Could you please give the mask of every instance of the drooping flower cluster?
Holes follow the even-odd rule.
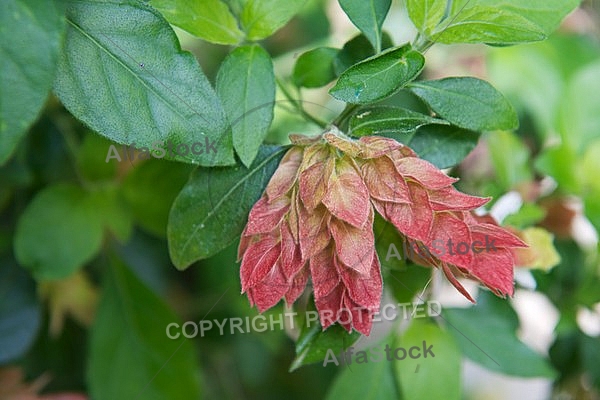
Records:
[[[396,228],[417,251],[412,257],[416,262],[441,268],[452,284],[469,299],[474,301],[454,276],[456,271],[478,280],[499,295],[511,295],[513,290],[514,248],[525,246],[522,241],[496,224],[491,218],[475,216],[471,211],[486,203],[488,199],[467,195],[456,190],[452,185],[457,179],[449,177],[430,163],[417,157],[411,149],[391,139],[374,136],[353,140],[334,130],[315,138],[291,135],[293,146],[285,155],[262,196],[251,211],[239,247],[242,289],[261,312],[275,305],[283,298],[290,305],[301,295],[310,277],[313,286],[315,301],[323,329],[338,321],[349,332],[352,328],[368,336],[371,328],[373,314],[379,310],[382,288],[380,265],[374,246],[373,222],[375,210]]]

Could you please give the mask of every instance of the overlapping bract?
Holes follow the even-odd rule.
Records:
[[[488,199],[462,194],[451,185],[457,180],[449,177],[430,163],[421,159],[409,148],[391,139],[373,136],[353,140],[334,130],[315,138],[292,135],[293,146],[284,157],[261,198],[251,210],[239,247],[242,289],[261,312],[277,304],[282,297],[290,305],[302,294],[310,277],[313,287],[316,306],[324,329],[337,321],[348,330],[354,329],[368,335],[371,329],[373,313],[379,310],[382,288],[380,265],[374,246],[373,221],[375,211],[395,226],[416,251],[411,256],[416,262],[441,268],[452,284],[469,299],[474,301],[454,276],[456,271],[478,280],[499,295],[511,295],[513,291],[514,248],[525,246],[522,241],[496,224],[491,218],[475,216],[471,211],[486,203]],[[468,244],[469,251],[429,251],[448,241]]]

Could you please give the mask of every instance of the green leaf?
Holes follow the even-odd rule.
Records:
[[[463,128],[475,131],[509,130],[518,128],[518,119],[515,110],[502,94],[486,81],[470,77],[452,77],[439,80],[414,82],[408,88],[419,97],[437,114],[453,124]]]
[[[357,341],[361,335],[356,331],[349,333],[339,324],[334,325],[323,331],[321,326],[317,321],[313,321],[310,327],[305,323],[302,327],[301,333],[296,343],[296,356],[290,367],[290,373],[302,366],[322,361],[324,360],[329,349],[337,354],[346,349]]]
[[[537,224],[543,220],[547,213],[545,209],[538,205],[534,203],[524,203],[520,209],[515,213],[507,215],[502,222],[504,226],[505,225],[511,226],[520,229],[524,229],[533,225]]]
[[[106,157],[110,150],[110,146],[114,144],[103,137],[92,132],[87,132],[76,154],[78,171],[87,179],[94,181],[110,181],[114,179],[117,173],[118,168],[118,164],[113,162],[106,162]]]
[[[544,40],[547,36],[540,27],[517,13],[503,9],[499,10],[497,6],[477,6],[470,8],[464,9],[455,16],[447,18],[451,23],[431,35],[433,41],[441,43],[484,43],[496,45],[507,45]]]
[[[403,396],[407,399],[433,399],[460,400],[462,395],[461,391],[461,353],[452,335],[435,324],[425,320],[413,319],[408,329],[396,342],[396,347],[402,347],[407,351],[414,346],[422,349],[424,342],[426,347],[432,346],[431,351],[435,356],[424,358],[422,353],[420,358],[416,359],[408,357],[403,360],[394,362],[396,378],[400,383]]]
[[[159,237],[166,237],[167,225],[170,209],[175,199],[189,178],[191,171],[191,166],[183,164],[167,163],[160,160],[150,159],[133,169],[126,177],[122,186],[123,195],[137,223],[145,230]]]
[[[199,155],[191,153],[180,155],[168,153],[167,157],[206,166],[234,164],[233,151],[225,116],[219,100],[192,54],[181,51],[175,34],[165,19],[154,9],[140,1],[124,0],[117,3],[91,0],[84,2],[70,2],[67,14],[69,27],[63,52],[60,56],[55,91],[70,112],[96,131],[114,141],[139,147],[151,147],[158,142],[170,141],[191,147],[194,143],[211,143],[214,147]]]
[[[459,164],[476,146],[480,137],[480,133],[464,129],[454,126],[448,126],[436,124],[423,126],[413,135],[408,143],[413,150],[422,158],[430,162],[440,169],[449,168]]]
[[[406,5],[408,12],[410,18],[418,30],[423,33],[428,34],[435,28],[445,15],[447,3],[447,0],[407,0]]]
[[[0,166],[7,161],[30,126],[38,116],[52,86],[56,69],[56,64],[66,26],[64,18],[64,3],[59,0],[2,0],[0,4]]]
[[[115,236],[119,241],[123,243],[127,242],[132,232],[133,225],[130,211],[126,206],[126,204],[119,191],[119,187],[115,185],[106,185],[89,193],[89,200],[90,206],[101,219],[105,228]]]
[[[588,146],[580,163],[580,174],[582,181],[582,185],[585,189],[583,190],[584,208],[586,216],[599,232],[600,230],[600,202],[597,201],[600,197],[600,182],[597,175],[600,168],[600,141],[596,140]]]
[[[530,23],[534,24],[546,35],[552,33],[559,25],[562,20],[581,3],[581,0],[505,0],[500,1],[494,0],[453,0],[451,14],[453,16],[460,12],[466,12],[472,8],[486,7],[491,9],[490,12],[496,14],[504,14],[508,11],[512,15],[516,14],[527,19]]]
[[[30,270],[36,279],[58,279],[67,277],[84,264],[91,260],[94,255],[99,251],[102,241],[103,233],[101,216],[97,211],[84,190],[76,186],[64,184],[58,184],[47,188],[37,194],[22,214],[18,222],[14,242],[15,255],[20,264]]]
[[[151,0],[150,3],[153,7],[160,11],[170,23],[179,27],[196,36],[208,41],[219,44],[227,44],[231,45],[236,44],[243,39],[244,34],[238,27],[236,19],[229,9],[227,5],[220,0]]]
[[[600,338],[596,337],[592,337],[582,334],[581,336],[580,349],[580,353],[582,357],[582,363],[589,377],[592,384],[596,389],[600,389],[600,366],[598,362],[600,355]]]
[[[342,49],[338,53],[334,60],[334,69],[336,76],[340,75],[346,70],[356,64],[376,54],[369,41],[364,34],[360,34],[345,43]],[[391,37],[386,32],[382,32],[382,48],[387,49],[393,47],[393,43]]]
[[[600,90],[600,62],[595,62],[578,71],[569,83],[565,95],[562,96],[560,107],[559,121],[560,131],[563,144],[567,144],[577,152],[575,153],[581,154],[588,148],[591,142],[600,138],[600,103],[598,100],[598,94]]]
[[[429,124],[438,124],[449,125],[446,121],[407,109],[397,107],[383,106],[363,108],[351,118],[349,124],[350,134],[354,136],[359,136],[376,135],[395,138],[410,135],[416,132],[419,127]]]
[[[517,338],[516,333],[518,326],[517,316],[506,301],[484,292],[484,297],[480,297],[476,306],[461,309],[447,308],[443,311],[444,318],[449,324],[449,331],[455,338],[463,354],[473,361],[491,370],[513,376],[555,378],[555,372],[544,357],[529,348]],[[511,349],[510,353],[505,349]]]
[[[403,249],[402,244],[403,238],[397,230],[392,224],[381,217],[377,212],[375,215],[373,228],[376,250],[378,254],[382,270],[406,270],[406,261],[402,251]],[[397,255],[394,250],[397,250]]]
[[[141,283],[122,263],[111,256],[111,264],[106,273],[106,280],[96,319],[92,330],[87,377],[91,397],[101,399],[133,399],[137,398],[152,399],[200,399],[200,387],[197,373],[198,369],[192,342],[183,337],[176,340],[169,339],[165,330],[170,323],[178,323],[178,318],[156,295]]]
[[[293,80],[296,86],[300,87],[315,88],[323,86],[334,80],[336,76],[334,68],[334,61],[339,53],[338,49],[327,47],[320,47],[304,53],[297,59],[293,72]]]
[[[213,169],[200,168],[196,170],[173,204],[169,217],[167,233],[171,258],[177,268],[184,269],[197,260],[207,258],[217,253],[239,237],[246,223],[248,214],[255,202],[259,199],[285,152],[285,148],[263,146],[253,164],[248,168],[241,166]]]
[[[233,145],[244,165],[249,166],[255,158],[260,146],[265,138],[272,121],[275,101],[275,80],[271,58],[265,50],[257,44],[235,48],[223,62],[218,74],[216,88],[231,126],[233,139]]]
[[[546,148],[539,154],[534,163],[536,170],[541,172],[554,178],[563,191],[573,193],[579,193],[581,190],[581,183],[578,174],[578,165],[579,157],[573,148],[565,144]],[[532,172],[527,167],[525,155],[529,156],[529,150],[524,143],[517,138],[513,138],[514,143],[511,144],[520,150],[516,165],[510,165],[507,155],[502,155],[497,151],[498,156],[504,164],[507,172],[515,174],[515,179],[524,180],[531,176]]]
[[[559,57],[557,50],[553,49],[553,39],[547,41],[528,45],[498,48],[492,49],[487,60],[487,68],[490,82],[509,98],[517,109],[525,111],[533,120],[537,131],[541,137],[540,140],[544,141],[558,132],[555,126],[559,101],[562,96],[564,83],[560,71],[560,65],[554,60]]]
[[[32,344],[41,325],[41,311],[37,297],[35,285],[25,271],[17,266],[12,259],[2,259],[2,268],[0,268],[0,364],[4,364],[20,357],[27,351]]]
[[[247,38],[251,40],[258,40],[266,38],[283,26],[304,6],[307,0],[290,0],[283,2],[280,0],[247,0],[240,16],[242,25],[247,34]]]
[[[340,5],[353,23],[370,41],[377,53],[381,52],[382,44],[381,29],[391,5],[391,0],[339,0]]]
[[[392,363],[386,360],[385,355],[383,351],[384,345],[381,344],[367,351],[374,357],[384,358],[377,361],[373,361],[366,363],[353,363],[342,370],[336,378],[327,395],[326,400],[378,400],[401,399],[395,384],[394,373],[392,367]]]
[[[496,132],[485,137],[488,147],[492,164],[494,168],[496,176],[496,185],[506,192],[514,188],[519,183],[528,181],[533,178],[530,165],[530,151],[524,142],[516,135],[510,132]]]
[[[398,303],[408,303],[412,301],[416,295],[422,293],[428,282],[431,278],[431,269],[411,264],[407,266],[406,259],[404,255],[405,244],[405,240],[391,223],[387,222],[378,214],[375,215],[374,230],[376,250],[380,260],[382,270],[384,274],[384,279]],[[406,314],[401,316],[406,319]]]
[[[418,52],[411,49],[409,45],[393,48],[359,63],[351,67],[342,74],[335,86],[328,92],[334,97],[347,103],[362,104],[368,104],[376,102],[392,95],[409,82],[415,79],[423,69],[424,63],[424,57]]]

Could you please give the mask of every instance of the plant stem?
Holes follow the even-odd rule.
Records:
[[[337,127],[338,127],[360,106],[356,104],[347,104],[344,110],[340,114],[331,124]]]
[[[327,123],[315,117],[306,111],[299,100],[294,98],[291,94],[283,84],[277,77],[276,82],[280,89],[284,95],[294,106],[299,113],[304,117],[315,124],[324,129],[327,127]]]
[[[413,49],[422,53],[426,52],[435,42],[430,40],[425,36],[420,33],[418,33],[412,45]]]

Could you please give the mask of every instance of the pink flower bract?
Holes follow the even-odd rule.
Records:
[[[472,211],[488,202],[488,198],[475,197],[459,192],[452,186],[456,179],[449,177],[430,163],[417,157],[411,149],[391,139],[374,136],[353,140],[335,129],[315,138],[291,135],[293,145],[284,157],[262,196],[251,211],[238,250],[241,266],[242,291],[262,313],[283,299],[290,305],[301,295],[310,279],[323,330],[337,322],[349,331],[354,329],[366,335],[370,334],[373,314],[379,310],[382,291],[381,267],[375,248],[373,221],[375,212],[394,225],[408,243],[421,251],[408,256],[420,264],[440,268],[452,284],[469,300],[474,301],[457,279],[457,273],[477,280],[500,296],[513,295],[514,248],[526,246],[519,238],[499,226],[489,217],[477,217]],[[468,251],[430,252],[452,242],[466,244]]]

